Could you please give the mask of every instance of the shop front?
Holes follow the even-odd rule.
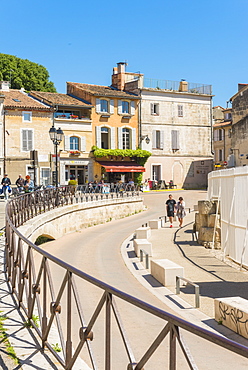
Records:
[[[82,185],[88,183],[90,174],[92,169],[92,165],[90,160],[80,159],[72,160],[74,159],[65,159],[61,158],[61,184],[66,185],[71,180],[77,180],[78,184],[78,185]]]
[[[115,183],[120,181],[124,183],[128,183],[131,180],[135,181],[134,180],[134,173],[136,173],[145,172],[145,168],[135,162],[131,161],[130,162],[126,161],[116,162],[118,161],[96,161],[101,165],[102,171],[102,177],[106,183]]]

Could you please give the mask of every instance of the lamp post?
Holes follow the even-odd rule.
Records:
[[[64,134],[61,128],[56,129],[54,126],[52,126],[49,131],[50,138],[52,141],[54,145],[55,149],[55,183],[56,189],[58,186],[58,147],[62,141],[63,139]]]

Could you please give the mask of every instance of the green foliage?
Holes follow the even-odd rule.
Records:
[[[78,181],[76,180],[69,180],[68,185],[74,185],[74,186],[78,185]]]
[[[136,172],[138,173],[134,173],[134,182],[137,184],[141,184],[142,182],[143,172]]]
[[[22,59],[12,55],[4,54],[0,53],[0,81],[11,81],[11,89],[19,89],[23,87],[27,92],[33,90],[38,91],[53,92],[57,92],[53,82],[49,81],[49,74],[47,70],[44,66],[38,64],[30,61],[26,59]]]
[[[33,315],[32,318],[32,320],[34,324],[36,327],[39,327],[39,317],[35,315]],[[33,326],[32,322],[31,321],[31,320],[27,320],[24,324],[25,327],[32,328]]]
[[[48,242],[53,240],[55,239],[52,239],[46,236],[42,235],[41,235],[36,239],[35,244],[36,246],[37,244],[37,246]]]
[[[54,344],[52,344],[52,349],[53,347],[54,351],[59,352],[63,351],[62,350],[58,343]]]
[[[104,157],[115,156],[119,156],[123,158],[126,157],[134,158],[135,157],[137,162],[141,165],[144,165],[149,157],[151,156],[151,153],[147,151],[140,149],[133,150],[129,149],[102,149],[95,146],[93,146],[92,149],[94,156],[99,158]]]

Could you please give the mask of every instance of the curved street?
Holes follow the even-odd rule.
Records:
[[[175,313],[139,283],[124,264],[120,251],[120,247],[124,240],[143,224],[154,218],[165,215],[165,208],[164,204],[168,197],[169,192],[153,192],[144,194],[144,202],[147,207],[147,211],[122,219],[113,221],[76,232],[44,245],[47,250],[59,258],[93,276],[121,290],[168,312]],[[118,300],[117,305],[136,359],[140,358],[164,326],[164,322],[128,304]],[[199,369],[222,369],[231,370],[238,360],[239,369],[245,369],[247,361],[232,353],[205,341],[186,332],[184,335],[193,357]],[[85,282],[77,281],[77,286],[86,320],[88,322],[98,303],[102,294],[99,289],[91,286]],[[168,346],[168,340],[165,340],[144,368],[149,369],[158,369],[167,368],[169,351]],[[119,340],[112,339],[112,369],[126,369],[128,362],[122,345]],[[183,196],[186,202],[186,206],[192,208],[197,201],[206,198],[206,191],[173,191],[173,197],[177,200],[179,196]],[[99,335],[94,335],[92,346],[98,368],[103,370],[102,359],[104,355],[104,339]],[[52,273],[55,285],[61,282],[62,277],[60,269],[52,265]],[[188,365],[178,349],[178,369],[187,369]],[[104,322],[104,315],[101,314],[93,331],[96,334],[101,330]],[[78,324],[76,314],[74,314],[74,326],[73,333],[74,339],[78,338]],[[83,349],[82,356],[89,365],[87,356]],[[116,336],[117,329],[113,323],[113,331]]]

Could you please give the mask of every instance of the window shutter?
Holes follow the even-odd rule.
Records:
[[[160,149],[164,149],[164,131],[160,131]]]
[[[154,104],[152,102],[150,107],[151,109],[151,115],[155,114],[154,113]]]
[[[152,133],[152,148],[156,148],[156,130],[153,130]]]
[[[120,99],[118,102],[118,114],[122,114],[122,102]]]
[[[135,101],[131,101],[131,113],[130,111],[131,115],[135,115]]]
[[[70,149],[70,137],[67,135],[65,135],[64,138],[64,150],[69,151]]]
[[[214,141],[218,141],[218,130],[215,129],[214,132]]]
[[[173,130],[171,131],[172,137],[172,150],[178,150],[179,148],[179,131],[177,130]]]
[[[86,151],[86,138],[87,137],[83,136],[81,138],[80,150],[84,152]]]
[[[160,114],[159,109],[159,104],[157,104],[156,107],[156,114],[159,115]]]
[[[99,113],[100,113],[101,109],[100,108],[100,99],[96,98],[96,112]]]
[[[110,136],[111,134],[110,141],[110,148],[112,149],[116,149],[115,144],[115,127],[111,127],[110,130]]]
[[[96,126],[96,146],[99,148],[101,148],[101,128],[100,126]]]
[[[118,149],[123,149],[122,132],[122,128],[120,127],[118,127]]]
[[[132,150],[136,150],[136,128],[132,128]]]
[[[114,100],[110,100],[109,105],[109,112],[110,114],[114,114]]]
[[[27,130],[27,145],[28,149],[26,150],[30,151],[33,150],[33,131],[31,130]]]
[[[27,143],[27,130],[22,130],[22,149],[23,151],[27,151],[28,150]]]

